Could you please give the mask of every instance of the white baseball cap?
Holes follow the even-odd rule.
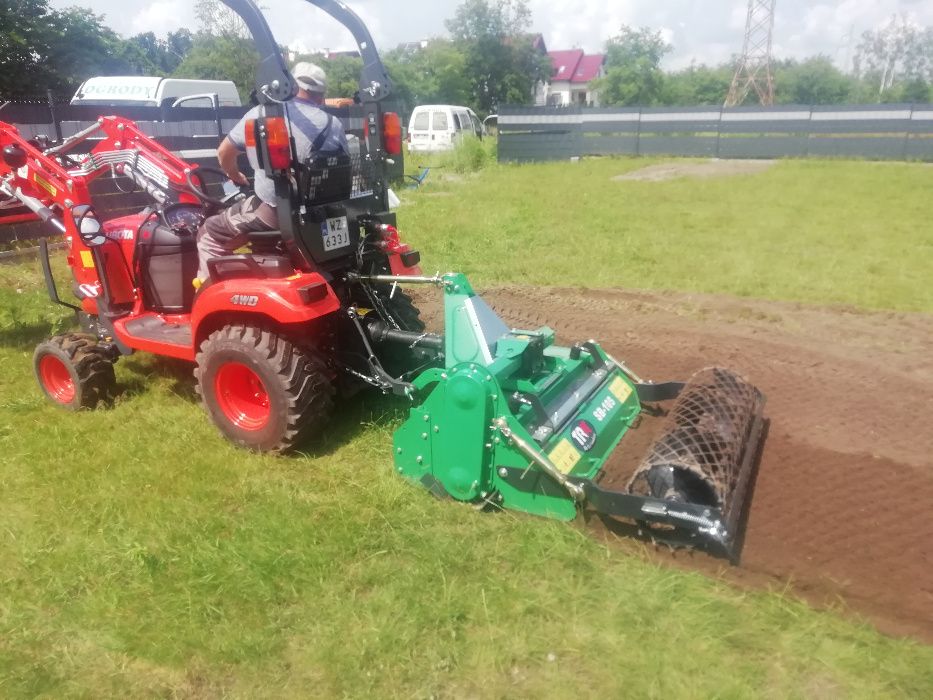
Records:
[[[322,93],[326,92],[326,75],[324,70],[316,64],[308,62],[300,62],[293,67],[292,71],[292,75],[300,87],[311,92],[315,92]]]

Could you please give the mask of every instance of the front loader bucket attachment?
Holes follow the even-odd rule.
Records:
[[[510,330],[474,292],[462,275],[450,274],[438,279],[445,291],[444,365],[424,371],[412,381],[410,416],[394,435],[396,471],[438,495],[570,521],[583,510],[632,521],[657,541],[703,548],[736,561],[736,536],[762,434],[764,398],[756,388],[729,370],[715,368],[699,371],[689,382],[645,383],[591,340],[568,347],[556,346],[552,329]],[[604,468],[616,450],[626,450],[626,434],[640,424],[647,403],[652,414],[667,413],[662,429],[641,460],[627,460],[628,471],[621,480],[605,479]]]

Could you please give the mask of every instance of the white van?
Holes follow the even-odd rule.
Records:
[[[182,107],[212,107],[215,95],[219,106],[241,106],[239,94],[233,81],[183,79],[137,76],[107,76],[90,78],[80,86],[71,101],[72,105],[129,106],[171,106],[179,100]]]
[[[423,105],[415,108],[410,119],[407,139],[409,152],[427,152],[449,150],[453,148],[457,141],[465,135],[482,137],[484,133],[483,125],[474,112],[467,107],[450,105]]]

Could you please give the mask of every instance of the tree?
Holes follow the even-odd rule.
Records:
[[[252,37],[242,18],[219,0],[197,0],[195,4],[195,14],[203,31],[214,36],[231,37],[246,39]]]
[[[190,49],[193,42],[189,30],[183,29],[176,33],[170,33],[167,39],[158,39],[152,31],[136,35],[124,41],[117,48],[119,56],[130,68],[130,73],[144,75],[158,75],[162,76],[170,74],[176,69]]]
[[[528,103],[531,99],[535,83],[549,76],[550,66],[547,57],[538,53],[528,32],[531,16],[527,0],[467,0],[456,9],[455,16],[446,23],[457,49],[463,53],[465,76],[469,84],[470,102],[480,113],[488,113],[504,103]]]
[[[199,79],[231,80],[236,84],[242,100],[248,97],[254,86],[259,56],[251,40],[242,38],[227,36],[216,36],[200,31],[194,39],[192,48],[174,72],[175,77]]]
[[[885,100],[885,94],[901,82],[922,80],[928,83],[933,82],[933,28],[920,28],[895,15],[884,27],[864,32],[857,49],[854,65],[857,75],[876,86],[878,101]]]
[[[419,104],[435,103],[440,104],[472,104],[472,84],[467,73],[466,64],[467,57],[453,41],[437,38],[429,41],[426,47],[414,51],[399,49],[388,52],[385,57],[385,63],[389,74],[393,81],[396,98],[409,110]]]
[[[837,68],[828,56],[815,56],[802,61],[790,60],[777,62],[775,68],[776,102],[786,104],[818,105],[825,104],[840,104],[850,101],[857,92],[857,82]]]
[[[122,40],[111,30],[103,25],[103,17],[78,7],[56,12],[48,7],[48,0],[13,0],[0,5],[0,95],[6,99],[15,98],[36,97],[47,89],[60,93],[71,92],[86,78],[94,75],[133,71],[123,55]]]
[[[898,102],[913,103],[928,103],[933,102],[933,88],[930,83],[920,77],[916,77],[904,83],[900,92]]]
[[[663,98],[664,74],[660,67],[661,59],[673,48],[662,39],[660,33],[647,28],[635,29],[623,25],[619,34],[607,41],[605,75],[594,85],[600,94],[600,99],[604,104],[629,106],[658,104]]]
[[[173,73],[177,77],[199,79],[230,80],[235,83],[242,99],[246,99],[254,87],[259,57],[247,28],[238,16],[217,0],[197,0],[196,13],[202,28],[195,36],[170,36],[170,43],[179,48],[190,42],[190,47]]]
[[[363,63],[362,58],[346,56],[335,56],[325,60],[315,57],[308,59],[299,58],[298,60],[310,60],[324,68],[327,78],[327,97],[352,97],[358,90]]]
[[[662,103],[668,105],[721,105],[730,85],[732,77],[732,68],[728,65],[722,65],[714,67],[703,65],[692,65],[687,68],[677,72],[667,73],[664,77],[661,99]]]
[[[48,0],[14,0],[0,5],[0,98],[42,98],[48,88],[62,96],[72,93],[82,81],[92,76],[125,74],[166,75],[178,65],[191,45],[191,33],[184,29],[170,35],[167,40],[158,39],[151,31],[125,40],[103,24],[104,18],[85,9],[73,7],[59,12],[48,7]]]

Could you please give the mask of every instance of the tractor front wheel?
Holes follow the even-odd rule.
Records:
[[[112,357],[107,349],[98,344],[97,338],[89,335],[73,333],[53,337],[38,345],[34,353],[34,371],[41,388],[53,403],[69,410],[77,410],[94,407],[113,398],[116,386]]]
[[[231,325],[214,332],[202,344],[196,359],[197,389],[212,420],[226,437],[235,443],[257,451],[290,451],[325,425],[332,413],[334,390],[322,363],[311,354],[274,332],[247,325]]]

